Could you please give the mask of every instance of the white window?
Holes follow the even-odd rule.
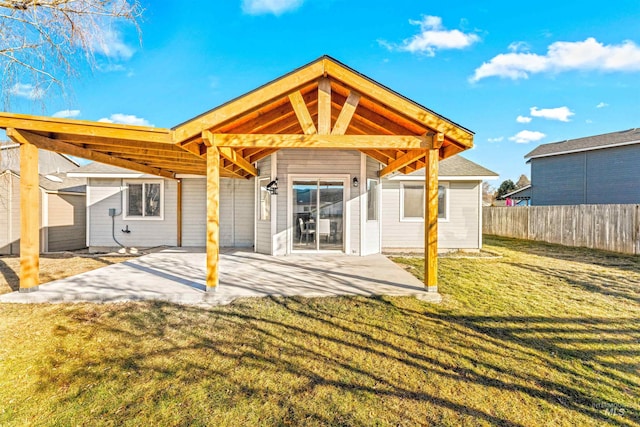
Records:
[[[425,193],[425,188],[423,184],[411,183],[401,183],[400,218],[401,221],[424,221],[424,217],[425,201],[424,197]],[[448,183],[440,183],[438,186],[438,217],[439,221],[448,221],[448,192]]]
[[[163,180],[151,180],[147,181],[125,181],[124,204],[124,219],[142,219],[159,220],[163,219],[163,202],[164,204],[163,184]]]
[[[374,179],[367,179],[367,220],[378,220],[378,211],[379,207],[378,198],[378,180]]]
[[[270,178],[260,178],[259,181],[259,219],[263,221],[270,221],[271,217],[271,194],[266,188],[270,181]]]

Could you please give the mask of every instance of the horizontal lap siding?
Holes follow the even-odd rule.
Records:
[[[188,178],[190,179],[182,179],[182,245],[186,247],[204,247],[206,244],[206,179]]]
[[[532,188],[531,186],[531,205],[561,205],[585,203],[585,175],[586,153],[576,153],[566,155],[532,159],[531,166]]]
[[[288,174],[305,175],[311,177],[330,174],[349,175],[348,181],[344,184],[348,186],[349,199],[345,205],[345,221],[348,210],[350,214],[350,233],[348,237],[350,240],[351,254],[360,254],[360,212],[359,189],[351,186],[352,178],[360,175],[361,156],[358,151],[336,150],[286,149],[277,152],[278,182],[280,189],[278,199],[277,238],[277,255],[287,254],[287,225],[289,221],[288,214],[289,190]]]
[[[254,181],[225,178],[220,178],[220,247],[251,247],[253,243],[254,228],[253,223],[253,201]],[[206,246],[206,179],[189,178],[182,181],[182,201],[183,205],[182,220],[182,244],[186,247],[191,246],[202,247]]]
[[[587,192],[585,204],[635,204],[640,203],[640,145],[624,146],[587,152],[586,190]]]
[[[233,189],[234,223],[234,227],[233,240],[230,246],[239,247],[252,247],[254,243],[254,237],[255,199],[254,195],[255,187],[255,181],[253,178],[249,180],[245,179],[231,179],[234,185]]]
[[[366,238],[366,254],[380,253],[380,231],[379,216],[377,220],[367,220],[366,216],[368,212],[364,211],[363,214],[366,224],[365,228]],[[379,182],[378,173],[380,169],[380,163],[377,161],[367,156],[366,159],[366,179],[375,179]],[[366,210],[368,207],[368,194],[367,192],[365,207]],[[367,189],[367,182],[363,182],[364,189],[365,193]],[[378,215],[380,215],[380,202],[378,199]],[[380,187],[378,187],[378,197],[381,197]]]
[[[115,208],[120,215],[115,217],[115,235],[117,240],[127,247],[149,247],[165,245],[174,247],[177,243],[177,182],[170,180],[164,180],[164,220],[124,220],[122,193],[120,189],[123,184],[121,179],[90,178],[89,183],[91,185],[89,205],[90,213],[90,240],[89,245],[93,247],[113,247],[117,246],[112,237],[112,220],[108,213],[109,208]],[[128,225],[131,232],[127,234],[120,231]]]
[[[10,231],[10,222],[11,204],[10,195],[11,175],[8,173],[0,174],[0,255],[10,254],[11,252],[10,248],[11,242],[9,231]]]
[[[480,233],[479,226],[479,181],[450,181],[449,186],[449,220],[445,222],[438,222],[438,249],[479,249],[478,245]],[[392,180],[383,180],[382,213],[382,248],[424,248],[424,221],[413,222],[400,220],[400,181]]]
[[[272,254],[272,238],[271,221],[264,221],[256,220],[256,229],[257,233],[255,241],[256,241],[256,252],[266,254]],[[260,171],[261,178],[268,178],[272,179],[276,177],[270,177],[271,167],[271,158],[274,156],[268,156],[258,162],[258,168]],[[273,203],[277,200],[278,196],[272,196],[271,202]],[[284,187],[280,187],[279,193],[285,192]],[[257,216],[257,207],[254,207],[253,213]],[[272,205],[272,214],[273,216],[275,206]],[[257,200],[257,195],[253,198]]]
[[[84,194],[78,195],[48,194],[48,222],[47,226],[48,244],[48,249],[50,252],[80,249],[86,247],[86,213],[85,208],[86,198]]]

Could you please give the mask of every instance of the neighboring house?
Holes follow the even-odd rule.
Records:
[[[382,250],[424,249],[424,169],[406,175],[398,174],[380,182],[378,175],[381,164],[358,153],[292,150],[279,152],[259,162],[259,169],[267,171],[274,167],[279,178],[295,171],[287,187],[280,179],[278,195],[270,195],[266,188],[271,178],[242,180],[221,178],[220,238],[222,247],[255,247],[258,252],[282,255],[300,251],[326,250],[356,254],[378,253]],[[205,246],[206,230],[206,181],[203,177],[183,176],[178,180],[166,179],[99,163],[93,163],[71,172],[68,176],[87,179],[87,246],[94,252],[111,250],[118,245],[140,248],[159,246]],[[455,156],[440,162],[439,193],[439,250],[479,250],[482,244],[481,191],[483,179],[497,179],[496,174],[460,156]],[[317,164],[327,162],[352,173],[346,178],[327,178],[305,177],[299,174]],[[282,222],[283,228],[293,230],[290,234],[270,235],[271,221]],[[355,188],[352,177],[366,176]],[[363,211],[365,215],[353,215],[354,210]],[[275,211],[288,213],[278,217]]]
[[[531,165],[531,205],[617,204],[633,204],[640,203],[640,142],[640,129],[635,128],[629,130],[541,145],[529,153],[525,157]]]
[[[38,150],[39,165],[40,215],[40,252],[48,252],[86,248],[85,240],[86,221],[85,208],[85,180],[67,178],[66,172],[79,168],[78,164],[67,156],[46,150]],[[4,143],[0,145],[0,255],[19,254],[20,238],[20,163],[19,144]]]

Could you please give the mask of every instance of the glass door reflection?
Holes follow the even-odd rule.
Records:
[[[344,182],[340,180],[294,180],[292,184],[293,229],[292,238],[292,251],[344,251],[344,223]]]

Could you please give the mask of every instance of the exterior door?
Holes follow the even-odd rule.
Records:
[[[344,252],[344,244],[345,240],[344,231],[345,181],[341,179],[295,179],[292,184],[292,210],[293,216],[292,251],[337,251]]]

